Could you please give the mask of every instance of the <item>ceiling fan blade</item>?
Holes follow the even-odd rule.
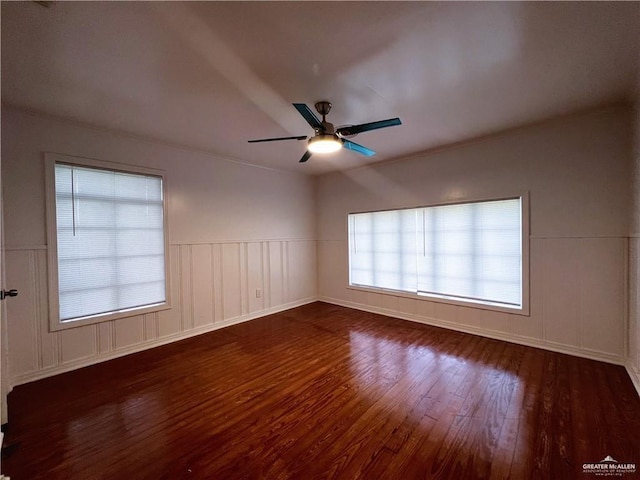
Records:
[[[297,103],[292,104],[305,119],[309,123],[312,128],[317,129],[322,129],[323,127],[320,121],[315,115],[311,109],[305,104]]]
[[[360,133],[377,129],[389,127],[399,125],[401,125],[401,122],[399,118],[390,119],[356,125],[342,127],[337,130],[336,133],[341,136],[345,136],[354,135]]]
[[[366,156],[372,156],[376,154],[376,152],[372,150],[349,140],[343,139],[343,147],[356,152],[357,152]]]
[[[249,140],[248,143],[270,142],[274,141],[289,140],[303,140],[307,139],[307,136],[290,136],[292,137],[287,137],[271,138],[263,139]]]
[[[299,163],[303,163],[307,161],[311,156],[312,154],[311,152],[307,150],[300,160],[299,159]]]

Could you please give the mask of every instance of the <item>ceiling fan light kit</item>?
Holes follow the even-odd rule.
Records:
[[[367,156],[375,155],[375,151],[344,138],[368,131],[402,124],[400,119],[396,118],[356,125],[341,127],[336,130],[333,124],[326,121],[326,117],[332,106],[329,101],[320,101],[315,104],[316,111],[322,116],[322,120],[318,119],[311,109],[306,104],[296,103],[292,104],[314,130],[316,134],[309,139],[307,150],[299,162],[304,163],[314,154],[327,154],[335,152],[341,148],[345,148]],[[249,140],[249,143],[255,143],[288,140],[305,140],[307,136],[285,137]]]
[[[342,148],[342,143],[336,135],[326,134],[320,134],[311,138],[308,143],[308,150],[313,153],[326,154],[336,152]]]

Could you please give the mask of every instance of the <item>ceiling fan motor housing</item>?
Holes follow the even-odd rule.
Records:
[[[323,121],[322,124],[322,129],[316,129],[316,134],[327,134],[334,135],[335,133],[335,128],[333,124],[329,122]]]

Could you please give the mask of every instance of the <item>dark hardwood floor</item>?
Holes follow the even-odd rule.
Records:
[[[13,480],[60,479],[344,479],[551,479],[596,478],[595,474],[583,474],[583,463],[597,463],[609,454],[620,462],[640,464],[640,401],[627,375],[621,367],[319,303],[313,304],[15,388],[9,398],[10,417],[2,463],[3,473]],[[626,480],[639,475],[624,474]]]

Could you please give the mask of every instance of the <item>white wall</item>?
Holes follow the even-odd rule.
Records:
[[[2,176],[4,199],[7,286],[19,289],[19,296],[7,303],[10,379],[13,385],[164,343],[314,300],[316,296],[316,244],[313,178],[230,162],[205,153],[165,145],[133,137],[13,110],[3,110],[2,115]],[[170,257],[173,308],[168,311],[50,333],[47,320],[46,234],[43,155],[44,151],[164,169],[168,188]],[[262,296],[256,299],[256,289],[262,289]]]
[[[640,395],[640,71],[638,77],[637,99],[635,107],[634,130],[633,169],[632,178],[633,182],[629,258],[629,356],[627,364],[627,369]]]
[[[20,289],[20,295],[6,303],[8,309],[11,380],[13,385],[167,342],[314,300],[318,292],[323,300],[415,320],[623,364],[627,331],[630,345],[628,367],[632,376],[640,371],[640,343],[638,283],[640,272],[640,122],[636,118],[634,213],[633,232],[629,241],[629,218],[632,133],[632,113],[626,108],[612,108],[523,128],[461,146],[377,166],[311,178],[229,162],[206,154],[13,110],[2,112],[2,177],[4,192],[7,286]],[[43,151],[121,162],[165,169],[169,191],[170,249],[174,309],[165,312],[54,333],[48,333]],[[430,204],[459,199],[490,198],[529,190],[531,207],[531,317],[352,290],[347,288],[346,216],[348,212]],[[257,287],[263,290],[262,298],[254,297]],[[631,329],[625,329],[628,309]],[[627,267],[632,285],[627,289]]]
[[[625,357],[627,286],[628,216],[630,196],[631,111],[620,107],[560,119],[508,132],[464,145],[391,163],[322,176],[317,183],[319,287],[320,298],[327,301],[461,330],[622,364]],[[381,294],[348,289],[346,219],[349,212],[434,204],[455,200],[491,198],[530,191],[531,262],[530,317]]]

